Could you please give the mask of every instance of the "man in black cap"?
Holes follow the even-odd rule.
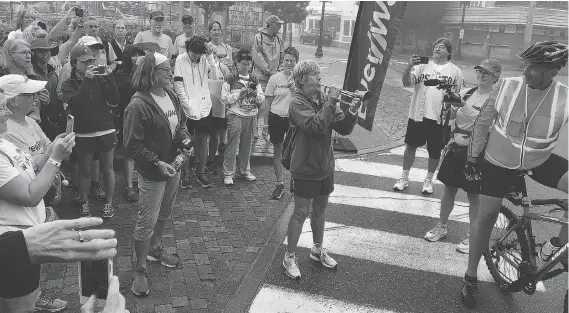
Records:
[[[174,46],[171,38],[163,33],[164,28],[163,24],[165,19],[164,15],[162,11],[154,11],[150,13],[150,23],[151,29],[146,31],[142,31],[138,33],[134,41],[134,45],[135,44],[147,42],[153,42],[157,43],[160,47],[160,51],[157,51],[170,59],[174,53]]]

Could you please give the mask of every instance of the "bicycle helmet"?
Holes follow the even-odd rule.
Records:
[[[560,43],[556,41],[541,41],[535,43],[521,53],[517,55],[518,58],[524,61],[539,63],[545,63],[553,65],[557,65],[559,68],[563,67],[567,64],[568,60],[568,49],[567,45]]]

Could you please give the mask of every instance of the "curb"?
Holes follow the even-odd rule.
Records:
[[[294,197],[290,202],[277,222],[264,246],[262,248],[243,279],[234,295],[226,305],[223,311],[229,313],[242,312],[246,312],[255,296],[259,287],[264,279],[268,270],[272,263],[280,246],[286,237],[288,222],[294,211]]]
[[[280,217],[277,221],[270,235],[241,282],[234,295],[226,305],[223,311],[225,313],[246,312],[253,300],[266,275],[267,272],[273,261],[280,246],[283,242],[287,232],[288,222],[294,211],[294,196]],[[395,148],[404,144],[404,139],[402,138],[379,146],[360,150],[356,153],[340,153],[335,155],[335,158],[351,157],[374,153]],[[272,154],[258,154],[251,157],[255,159],[256,164],[265,164],[264,162],[272,163]]]

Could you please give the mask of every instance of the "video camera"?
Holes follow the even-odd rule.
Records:
[[[429,79],[424,81],[424,85],[427,86],[436,86],[438,90],[444,90],[445,92],[444,96],[443,97],[443,101],[444,103],[455,104],[460,104],[461,102],[460,96],[452,91],[452,88],[456,87],[458,85],[454,84],[448,84],[446,81],[438,79]]]

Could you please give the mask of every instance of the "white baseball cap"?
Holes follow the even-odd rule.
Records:
[[[0,77],[0,92],[5,99],[13,98],[20,94],[30,94],[38,92],[46,87],[47,81],[43,81],[33,80],[25,76],[14,74],[9,74],[4,76]]]
[[[76,46],[80,45],[89,46],[90,48],[103,49],[104,47],[104,45],[98,41],[94,37],[90,36],[84,36],[80,38],[77,43]]]

